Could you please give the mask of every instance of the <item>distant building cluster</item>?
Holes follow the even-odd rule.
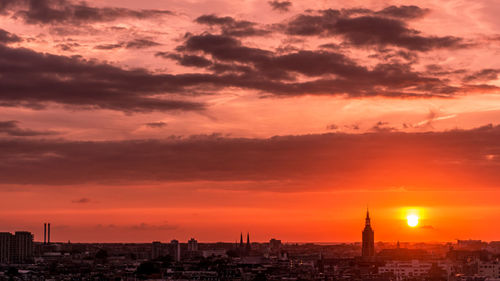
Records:
[[[370,213],[367,211],[361,237],[363,241],[355,243],[320,244],[308,243],[282,243],[280,239],[272,238],[266,243],[250,242],[250,232],[244,237],[243,232],[235,243],[199,243],[194,237],[184,242],[175,239],[165,243],[158,241],[150,243],[70,243],[50,242],[50,224],[44,224],[44,242],[33,242],[33,236],[30,232],[0,233],[0,280],[120,280],[124,281],[141,280],[160,280],[258,281],[262,280],[277,281],[296,281],[301,280],[324,281],[483,281],[500,281],[500,242],[485,242],[478,240],[459,240],[455,243],[391,243],[375,242]]]

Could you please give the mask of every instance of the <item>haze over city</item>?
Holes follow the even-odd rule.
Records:
[[[40,243],[44,235],[43,223],[51,222],[53,242],[143,242],[197,239],[203,242],[234,242],[249,231],[254,242],[278,238],[285,242],[359,242],[368,207],[376,241],[446,242],[464,239],[499,240],[500,192],[500,79],[500,6],[496,0],[336,1],[122,0],[1,0],[0,11],[0,232],[30,231]]]

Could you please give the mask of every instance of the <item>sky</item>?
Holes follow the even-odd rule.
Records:
[[[456,239],[499,240],[500,225],[494,224],[500,216],[500,78],[500,7],[496,0],[347,1],[261,0],[140,0],[2,0],[0,10],[0,231],[33,231],[36,241],[43,240],[43,222],[52,223],[52,241],[93,242],[116,242],[187,241],[192,236],[201,242],[236,241],[241,233],[250,233],[251,241],[267,241],[273,237],[287,242],[360,242],[367,206],[370,210],[376,241],[452,241]],[[421,217],[417,228],[408,227],[404,218],[414,213]]]

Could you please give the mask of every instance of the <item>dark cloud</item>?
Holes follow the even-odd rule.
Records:
[[[333,30],[336,22],[341,16],[341,12],[337,10],[329,9],[321,11],[319,15],[313,14],[299,14],[286,24],[285,28],[285,32],[291,35],[300,35],[304,36],[319,35],[327,33],[331,33],[330,30]]]
[[[293,2],[284,0],[286,1],[272,0],[274,1],[268,1],[269,5],[271,6],[273,10],[275,10],[283,12],[288,12],[292,5],[292,3]]]
[[[0,44],[4,44],[20,42],[22,41],[22,39],[16,35],[9,32],[5,30],[1,29],[0,30]]]
[[[89,203],[92,201],[88,198],[79,198],[81,199],[73,200],[72,203],[83,204]]]
[[[14,120],[10,120],[8,121],[0,121],[0,134],[5,134],[9,136],[22,137],[46,136],[56,135],[60,134],[59,132],[49,131],[40,131],[28,129],[24,129],[19,127],[19,122]]]
[[[337,130],[340,128],[335,124],[329,124],[331,125],[327,125],[326,129],[329,130]]]
[[[398,97],[419,96],[434,96],[449,95],[460,89],[449,90],[444,82],[436,78],[428,77],[424,74],[413,71],[410,64],[403,64],[395,62],[379,64],[371,68],[358,65],[355,61],[340,53],[324,51],[312,51],[304,50],[281,55],[270,51],[256,48],[246,47],[237,39],[222,35],[203,34],[190,36],[183,45],[176,49],[181,52],[197,52],[201,51],[211,56],[216,60],[239,65],[243,64],[248,67],[244,74],[234,78],[225,77],[231,85],[240,87],[257,89],[271,93],[282,95],[319,94],[345,94],[351,96],[360,96],[381,95]],[[296,74],[301,74],[312,77],[322,77],[308,82],[296,82]]]
[[[114,44],[103,44],[97,45],[93,48],[95,49],[104,50],[111,50],[121,48],[123,47],[123,43],[118,43]]]
[[[169,182],[206,180],[215,181],[264,181],[283,180],[306,183],[305,189],[320,182],[328,182],[328,186],[339,187],[368,185],[373,187],[408,186],[442,187],[473,184],[477,187],[487,186],[500,180],[498,169],[500,157],[489,157],[500,154],[500,126],[486,126],[478,129],[419,133],[390,132],[359,134],[333,134],[273,137],[266,139],[226,138],[218,135],[157,140],[103,141],[73,141],[20,139],[0,140],[1,154],[0,184],[73,184],[96,183],[110,184],[117,183]]]
[[[365,17],[339,19],[331,32],[337,34],[344,36],[351,44],[361,46],[377,45],[382,46],[391,45],[405,48],[410,50],[423,51],[428,51],[433,49],[446,48],[457,48],[465,46],[461,38],[450,36],[441,37],[435,36],[421,36],[418,31],[410,29],[401,21],[393,19],[382,18],[378,17],[364,16]]]
[[[97,45],[93,48],[95,49],[104,50],[111,50],[120,48],[133,49],[142,49],[162,45],[154,41],[147,39],[135,39],[127,42],[123,42],[112,44],[103,44]]]
[[[76,24],[98,22],[107,22],[116,20],[123,17],[143,19],[172,14],[169,10],[132,10],[124,8],[108,7],[101,8],[88,6],[85,2],[75,2],[67,0],[4,0],[0,6],[0,13],[12,12],[16,16],[22,17],[28,24],[58,24],[67,23]]]
[[[231,25],[233,24],[237,21],[231,17],[228,16],[224,17],[220,17],[212,14],[210,15],[203,15],[199,17],[195,20],[197,23],[209,25]]]
[[[341,46],[337,44],[329,43],[325,44],[323,44],[318,47],[322,48],[336,50],[340,50],[341,48]]]
[[[430,10],[428,9],[423,9],[417,6],[411,5],[412,6],[408,6],[402,5],[404,6],[390,6],[383,9],[379,11],[375,12],[375,14],[379,15],[392,17],[406,19],[411,19],[420,18],[424,16],[430,12]]]
[[[146,39],[135,39],[131,41],[130,41],[125,44],[125,47],[129,49],[140,49],[152,47],[162,45],[154,41]]]
[[[168,94],[178,94],[190,95],[216,91],[228,87],[233,87],[257,90],[267,94],[284,95],[298,95],[309,94],[361,96],[386,96],[395,97],[451,95],[461,89],[449,90],[445,93],[439,92],[447,86],[437,78],[429,78],[419,73],[412,71],[410,65],[396,64],[379,64],[371,69],[359,65],[344,55],[326,51],[302,51],[280,55],[262,49],[246,47],[238,40],[228,36],[205,34],[197,36],[190,36],[178,51],[188,53],[171,56],[191,65],[208,65],[207,61],[192,56],[189,52],[203,52],[211,56],[216,62],[207,67],[215,73],[209,74],[153,74],[142,69],[127,70],[103,63],[84,60],[78,57],[68,57],[37,53],[31,50],[10,48],[0,45],[1,64],[0,71],[0,81],[3,86],[3,94],[0,98],[0,106],[24,106],[34,108],[42,108],[48,103],[56,103],[84,109],[111,109],[129,112],[141,112],[175,110],[202,110],[204,105],[184,100],[171,100]],[[318,78],[304,82],[297,82],[296,73]],[[31,83],[24,83],[28,79]]]
[[[187,39],[184,45],[177,49],[183,51],[202,51],[211,55],[218,60],[232,61],[245,62],[252,62],[265,60],[272,55],[272,52],[256,48],[247,47],[242,45],[241,41],[230,36],[223,35],[203,34],[204,35],[191,36]]]
[[[359,128],[361,127],[357,124],[353,124],[351,125],[345,125],[344,127],[348,129],[357,130],[361,129]]]
[[[198,23],[207,25],[212,26],[220,26],[222,34],[230,36],[242,37],[251,36],[262,36],[270,33],[272,31],[266,29],[258,28],[257,24],[253,22],[241,20],[236,20],[233,18],[228,16],[224,17],[220,17],[212,14],[210,15],[203,15],[194,20]]]
[[[0,45],[0,83],[2,87],[2,94],[0,100],[0,106],[25,106],[35,108],[42,108],[48,103],[56,103],[74,107],[91,109],[95,108],[110,109],[128,112],[139,112],[173,110],[203,110],[203,104],[193,102],[169,99],[168,96],[158,97],[158,95],[172,92],[181,93],[185,87],[204,79],[204,75],[155,75],[143,70],[127,70],[102,63],[84,60],[78,57],[69,57],[38,53],[27,49],[8,48]]]
[[[162,128],[168,125],[167,124],[167,123],[159,121],[160,122],[154,122],[146,123],[145,126],[152,128]]]
[[[181,55],[173,53],[167,52],[159,52],[155,54],[156,55],[154,56],[171,59],[176,61],[180,64],[184,66],[205,67],[212,65],[211,61],[203,57],[195,55]]]
[[[69,43],[64,43],[58,44],[55,46],[63,51],[74,51],[76,47],[79,47],[80,45],[79,43],[71,42],[67,42]]]
[[[498,74],[500,74],[500,69],[483,69],[465,77],[463,78],[464,82],[481,81],[490,81],[498,79]]]
[[[181,49],[189,51],[202,51],[210,55],[214,58],[222,61],[244,63],[252,64],[261,73],[266,75],[270,78],[290,78],[289,72],[295,72],[311,76],[319,76],[325,74],[336,74],[340,76],[344,76],[358,72],[366,74],[366,69],[358,66],[351,60],[345,56],[337,53],[317,51],[300,51],[283,55],[277,55],[270,51],[243,46],[239,40],[227,36],[217,35],[205,34],[198,36],[193,36],[189,38]]]
[[[393,132],[398,130],[394,127],[390,126],[388,122],[380,121],[379,120],[370,130],[372,131],[381,133],[386,132]]]
[[[319,11],[319,14],[300,14],[287,23],[285,28],[285,32],[292,35],[313,36],[342,36],[349,43],[356,46],[377,46],[381,47],[390,46],[395,46],[412,50],[423,52],[441,48],[464,48],[470,46],[461,38],[450,36],[438,37],[440,36],[423,36],[419,31],[409,28],[403,19],[419,17],[425,15],[426,11],[415,6],[404,6],[398,7],[392,6],[377,12],[372,12],[368,10],[357,11],[357,13],[362,12],[361,16],[350,17],[355,11],[347,10],[331,10],[333,9]]]

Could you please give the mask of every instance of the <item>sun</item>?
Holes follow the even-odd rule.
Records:
[[[411,227],[415,227],[417,226],[419,222],[419,218],[418,216],[414,214],[411,214],[407,216],[407,224]]]

